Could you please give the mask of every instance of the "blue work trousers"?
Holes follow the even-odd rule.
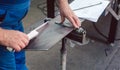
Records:
[[[28,10],[29,6],[29,2],[25,2],[25,3],[13,5],[6,5],[0,4],[0,27],[4,29],[14,30],[18,30],[22,32],[23,32],[22,20],[25,16]],[[27,70],[27,68],[25,64],[25,51],[23,50],[19,52],[9,52],[6,48],[5,46],[1,46],[0,44],[0,70]]]

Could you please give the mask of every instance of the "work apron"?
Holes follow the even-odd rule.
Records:
[[[25,16],[28,10],[30,3],[28,2],[24,2],[26,3],[11,5],[6,5],[0,4],[0,27],[4,29],[13,30],[18,30],[22,32],[24,31],[23,28],[22,22],[21,21]],[[25,51],[23,50],[19,52],[9,52],[6,48],[6,47],[0,45],[0,70],[27,70],[27,68],[25,64]]]

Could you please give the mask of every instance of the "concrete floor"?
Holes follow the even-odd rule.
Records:
[[[88,21],[85,21],[82,25],[87,31],[87,36],[90,36],[88,37],[95,40],[90,40],[90,42],[86,45],[79,46],[77,45],[74,47],[70,47],[68,44],[67,46],[66,44],[68,53],[67,58],[67,70],[120,70],[120,60],[119,62],[120,56],[120,51],[119,49],[120,45],[120,41],[115,41],[115,45],[112,47],[108,44],[105,43],[106,39],[104,38],[96,32],[95,28],[94,28],[92,23]],[[26,55],[27,65],[29,70],[60,70],[60,54],[61,42],[58,42],[54,47],[47,51],[26,51]],[[24,20],[23,19],[25,29],[29,28],[31,26],[37,25],[36,22],[43,20],[46,16],[46,12],[43,10],[42,10],[45,4],[45,0],[33,0],[31,5],[30,10],[28,14]],[[100,19],[96,25],[101,32],[107,36],[108,31],[109,29],[109,25],[110,25],[107,20],[109,20],[109,16],[108,16],[100,18]],[[120,24],[118,24],[118,26],[116,38],[120,38],[120,27],[119,29]],[[108,56],[105,55],[105,51],[104,50],[109,47],[110,47],[110,51],[108,51]],[[38,8],[39,6],[39,10]]]

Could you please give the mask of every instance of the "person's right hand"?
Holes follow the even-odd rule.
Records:
[[[27,35],[26,34],[19,31],[14,30],[10,30],[0,29],[0,44],[6,46],[6,47],[10,47],[14,49],[15,51],[19,51],[26,47],[28,45],[29,41],[29,39]]]

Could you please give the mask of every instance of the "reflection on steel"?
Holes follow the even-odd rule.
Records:
[[[52,47],[63,38],[73,30],[72,28],[65,27],[55,24],[56,19],[55,21],[53,20],[52,20],[48,23],[50,24],[48,24],[41,29],[39,31],[39,35],[35,38],[31,40],[29,44],[25,49],[28,50],[47,50]],[[58,17],[57,19],[59,19]]]

